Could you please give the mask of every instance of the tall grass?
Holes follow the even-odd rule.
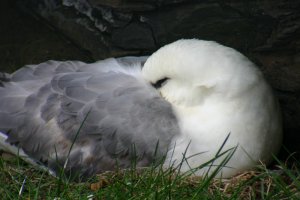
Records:
[[[7,158],[0,156],[0,189],[1,199],[86,199],[273,199],[300,199],[300,179],[299,162],[295,159],[292,165],[288,165],[275,158],[277,165],[271,170],[262,165],[258,166],[255,170],[240,174],[230,179],[215,179],[214,176],[219,169],[210,174],[212,175],[200,177],[194,176],[193,172],[185,173],[177,173],[176,168],[171,168],[167,170],[163,169],[162,165],[153,165],[148,168],[139,169],[134,166],[126,170],[120,170],[113,172],[108,172],[95,176],[84,182],[80,183],[71,182],[67,180],[53,177],[43,170],[36,169],[16,157]]]

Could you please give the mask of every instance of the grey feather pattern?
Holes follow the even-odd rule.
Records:
[[[145,166],[154,160],[155,147],[159,143],[158,156],[164,155],[172,138],[179,133],[177,121],[170,104],[163,100],[155,89],[141,79],[141,66],[145,61],[147,57],[127,57],[117,59],[109,59],[92,64],[87,64],[76,61],[59,62],[55,61],[50,61],[36,65],[25,66],[11,75],[9,80],[1,82],[0,91],[0,131],[8,135],[7,142],[22,148],[26,154],[37,160],[44,162],[51,170],[58,171],[66,162],[69,150],[81,123],[85,120],[71,151],[66,168],[67,172],[76,173],[84,177],[108,170],[116,169],[117,165],[125,168],[130,166],[134,151],[138,166]]]

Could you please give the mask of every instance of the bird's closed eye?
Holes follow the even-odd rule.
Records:
[[[153,84],[151,85],[157,89],[162,87],[164,83],[165,85],[166,81],[170,78],[166,77],[162,79],[161,79],[154,83],[151,83]]]

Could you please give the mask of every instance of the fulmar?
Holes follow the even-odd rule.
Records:
[[[0,145],[2,149],[11,151],[16,154],[21,150],[28,160],[37,163],[56,173],[63,168],[66,173],[77,174],[82,177],[87,177],[109,170],[129,168],[134,160],[137,167],[145,167],[160,160],[165,168],[178,166],[182,173],[196,168],[195,175],[203,175],[213,169],[219,170],[217,176],[226,178],[249,169],[261,162],[269,163],[280,148],[282,134],[280,109],[270,87],[266,82],[261,71],[242,54],[231,48],[221,45],[216,42],[193,39],[181,39],[163,47],[148,57],[132,57],[110,58],[89,64],[78,61],[49,61],[36,65],[27,65],[11,74],[2,73],[0,80]],[[228,149],[234,151],[229,160],[224,164],[225,152],[229,153]],[[224,165],[220,170],[217,165]],[[210,163],[204,167],[203,163]]]

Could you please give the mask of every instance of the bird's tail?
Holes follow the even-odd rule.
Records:
[[[1,132],[0,133],[0,151],[6,152],[14,155],[17,156],[26,162],[41,170],[48,171],[51,175],[56,176],[55,172],[45,166],[34,159],[30,157],[21,149],[16,146],[11,144],[8,142],[7,141],[7,135]]]
[[[8,136],[5,134],[1,132],[0,133],[0,150],[16,155],[19,155],[22,159],[27,160],[28,156],[24,153],[22,149],[18,149],[17,147],[13,145],[8,142],[7,141]],[[32,163],[31,161],[30,163]]]

